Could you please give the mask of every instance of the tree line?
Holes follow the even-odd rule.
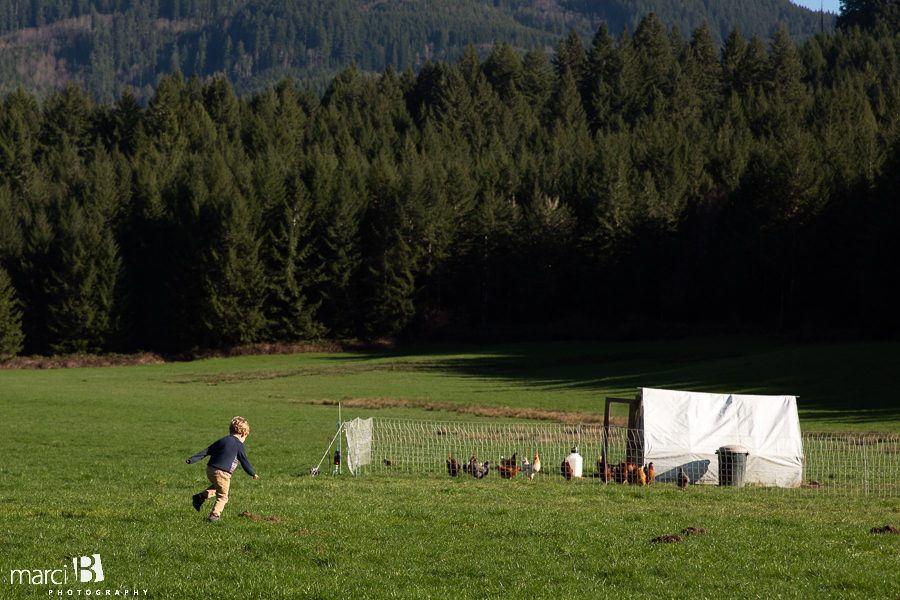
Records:
[[[552,59],[539,49],[522,54],[499,42],[482,61],[471,46],[454,62],[428,62],[420,71],[387,69],[373,76],[346,66],[320,95],[286,80],[247,98],[239,97],[225,78],[163,77],[145,108],[127,91],[115,104],[99,103],[72,85],[40,101],[22,90],[8,93],[0,105],[0,354],[151,350],[169,352],[269,341],[392,336],[476,329],[548,332],[548,322],[571,334],[626,332],[631,327],[672,326],[799,331],[823,336],[842,331],[882,334],[897,332],[898,318],[890,291],[897,288],[900,156],[900,38],[895,29],[850,27],[797,44],[780,28],[769,44],[733,29],[719,48],[705,25],[687,39],[651,14],[616,38],[602,25],[588,44],[575,32],[560,40]]]
[[[483,59],[496,39],[506,41],[518,51],[539,47],[551,50],[559,37],[574,29],[587,39],[604,20],[614,32],[635,27],[644,15],[654,11],[667,24],[688,32],[707,19],[717,45],[734,25],[769,40],[780,21],[796,39],[805,40],[823,27],[833,30],[833,15],[819,16],[786,0],[760,0],[750,3],[733,0],[644,0],[546,2],[535,0],[411,0],[363,3],[356,0],[149,0],[82,0],[78,2],[54,0],[0,0],[0,34],[4,50],[0,55],[0,93],[12,92],[20,83],[28,92],[44,95],[70,81],[83,85],[97,102],[112,102],[129,86],[142,104],[152,96],[160,76],[178,71],[201,76],[225,76],[240,96],[275,86],[282,77],[301,80],[322,92],[340,69],[351,63],[366,73],[381,73],[389,63],[402,72],[408,65],[417,71],[426,61],[454,61],[468,44],[474,45]]]

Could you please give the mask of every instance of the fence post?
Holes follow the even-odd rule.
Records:
[[[866,440],[864,436],[861,439],[863,454],[863,462],[864,484],[864,496],[868,498],[869,492],[869,478],[867,458]]]

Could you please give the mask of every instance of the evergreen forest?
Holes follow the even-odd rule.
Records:
[[[834,15],[821,15],[782,0],[488,0],[214,0],[0,0],[0,95],[23,86],[26,91],[42,96],[71,82],[89,91],[96,102],[113,102],[129,87],[142,105],[153,95],[160,77],[180,71],[187,76],[226,77],[239,96],[250,95],[275,85],[284,78],[300,81],[321,93],[340,70],[351,63],[367,74],[382,73],[389,65],[401,72],[410,67],[417,71],[428,61],[455,62],[468,44],[473,46],[483,60],[496,41],[505,41],[521,54],[536,47],[552,53],[558,39],[574,30],[589,41],[603,21],[617,35],[627,26],[632,32],[643,16],[653,11],[667,25],[688,33],[706,21],[716,45],[723,42],[731,28],[736,27],[747,37],[757,34],[768,43],[780,22],[795,41],[800,42],[821,31],[833,31]]]
[[[0,101],[0,353],[175,352],[255,343],[333,338],[377,339],[487,331],[532,335],[616,335],[686,331],[778,331],[811,336],[896,335],[900,209],[900,29],[888,17],[866,21],[848,10],[839,29],[797,43],[780,27],[768,42],[732,29],[720,45],[706,24],[684,35],[652,13],[616,36],[603,24],[587,40],[574,31],[558,39],[552,59],[539,48],[522,53],[498,41],[483,58],[471,45],[454,61],[428,61],[420,68],[367,73],[352,65],[341,69],[321,94],[289,78],[242,98],[225,77],[162,77],[145,106],[128,90],[115,102],[99,102],[74,84],[40,98],[19,88]]]

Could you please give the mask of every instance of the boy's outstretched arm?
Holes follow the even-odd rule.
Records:
[[[195,455],[187,459],[186,462],[188,464],[192,464],[197,462],[206,456],[207,456],[209,450],[208,446],[206,449]]]

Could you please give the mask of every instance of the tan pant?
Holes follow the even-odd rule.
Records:
[[[211,466],[207,466],[206,473],[207,477],[212,485],[202,492],[207,499],[215,497],[216,501],[211,514],[220,516],[223,509],[228,500],[228,493],[230,486],[231,473],[226,472]]]

